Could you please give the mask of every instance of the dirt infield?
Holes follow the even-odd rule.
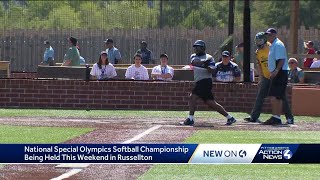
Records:
[[[96,129],[91,132],[74,139],[70,140],[64,143],[121,143],[143,132],[148,129],[157,125],[161,125],[161,128],[157,129],[133,143],[176,143],[181,142],[198,130],[208,129],[213,130],[242,130],[265,131],[307,131],[312,130],[316,131],[320,130],[320,123],[300,122],[293,126],[265,126],[253,123],[247,123],[241,120],[232,126],[225,126],[225,120],[221,119],[216,120],[202,119],[196,122],[195,127],[188,127],[178,126],[177,123],[182,119],[172,118],[121,118],[104,118],[86,119],[66,118],[62,119],[54,118],[24,118],[0,118],[0,124],[5,125],[63,127],[90,127]],[[126,164],[112,165],[104,165],[94,164],[82,169],[83,170],[67,179],[136,179],[149,169],[153,165],[130,165]],[[56,165],[7,165],[0,169],[0,179],[49,179],[57,177],[69,171],[71,168],[56,168]]]

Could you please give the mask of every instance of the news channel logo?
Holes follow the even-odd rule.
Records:
[[[247,156],[247,152],[244,150],[238,150],[240,151],[234,150],[207,150],[203,152],[203,157],[211,157],[222,158],[220,157],[231,158],[238,157],[243,158]]]
[[[291,151],[288,149],[283,151],[283,155],[284,159],[288,159],[287,160],[291,159],[293,155],[292,151]]]
[[[280,160],[284,159],[288,160],[292,158],[293,154],[289,147],[261,147],[258,154],[261,155],[262,155],[262,159],[267,160]]]

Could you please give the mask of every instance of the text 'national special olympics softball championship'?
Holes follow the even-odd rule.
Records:
[[[72,163],[91,163],[112,164],[116,163],[135,164],[152,164],[161,163],[184,164],[190,163],[195,164],[228,164],[273,163],[293,164],[296,163],[320,163],[320,156],[318,152],[320,151],[320,144],[0,144],[0,164],[7,164],[23,163],[28,164],[49,164]]]

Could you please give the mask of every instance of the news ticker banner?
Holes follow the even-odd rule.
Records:
[[[101,163],[105,164],[112,163],[171,163],[218,164],[225,164],[229,163],[234,164],[242,163],[246,164],[253,163],[320,163],[320,144],[0,144],[0,163],[4,164],[25,163],[35,164],[42,163],[52,164],[63,163]]]

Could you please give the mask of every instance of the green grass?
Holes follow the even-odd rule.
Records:
[[[192,136],[186,140],[186,143],[207,143],[207,144],[211,143],[215,144],[228,143],[241,144],[241,143],[245,144],[264,143],[320,143],[320,131],[226,131],[228,130],[221,131],[203,130],[197,132]]]
[[[187,180],[202,179],[200,180],[224,179],[228,180],[233,179],[237,180],[240,179],[267,179],[265,180],[294,179],[299,180],[304,179],[313,180],[319,179],[320,175],[320,170],[319,172],[320,165],[300,165],[302,164],[294,165],[268,165],[264,164],[258,165],[246,164],[248,165],[157,165],[153,168],[147,172],[148,173],[138,179],[148,180],[151,179],[181,180],[179,179]]]
[[[320,175],[320,165],[310,164],[306,165],[298,164],[283,165],[259,164],[233,165],[196,165],[188,164],[186,165],[156,165],[143,175],[140,179],[181,179],[185,180],[194,179],[199,179],[203,180],[208,179],[282,179],[319,179]],[[261,132],[249,131],[226,131],[204,130],[203,131],[199,131],[185,141],[187,143],[209,143],[213,144],[222,143],[247,143],[251,144],[256,143],[320,143],[320,132],[314,131],[287,131],[283,132],[279,131],[275,132],[259,131]]]
[[[188,115],[188,111],[148,111],[126,110],[92,110],[88,111],[84,110],[68,110],[46,109],[0,109],[0,117],[43,117],[66,118],[97,118],[114,117],[137,118],[154,117],[171,118],[184,118]],[[224,119],[224,117],[216,112],[202,111],[197,111],[195,115],[196,118],[215,118]],[[296,121],[306,121],[311,122],[320,121],[320,117],[300,116],[295,116]],[[232,115],[238,119],[242,119],[248,116],[247,113],[233,112]],[[270,116],[270,114],[261,114],[261,119],[268,119]]]
[[[55,143],[59,143],[72,139],[81,135],[89,132],[93,130],[92,128],[76,128],[54,127],[41,127],[19,126],[14,126],[0,125],[0,143]]]

